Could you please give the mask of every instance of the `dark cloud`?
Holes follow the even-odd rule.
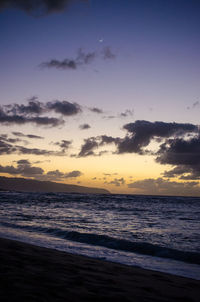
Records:
[[[188,133],[198,132],[198,126],[190,124],[175,123],[155,122],[151,122],[142,120],[138,120],[138,121],[124,125],[124,129],[128,131],[129,135],[119,141],[118,148],[118,153],[134,153],[143,154],[145,153],[143,148],[149,145],[152,139],[159,138],[167,138],[173,136],[182,136]]]
[[[117,144],[120,140],[119,138],[115,138],[111,136],[103,135],[99,136],[97,138],[99,141],[99,146],[105,145],[108,144],[113,144],[111,143]]]
[[[199,165],[195,166],[181,165],[177,166],[176,166],[172,169],[163,173],[163,176],[168,178],[179,177],[180,179],[195,180],[200,179],[200,167]]]
[[[37,125],[47,126],[54,127],[61,126],[65,124],[64,120],[58,118],[50,117],[32,117],[34,118],[26,119],[25,123],[33,123]]]
[[[71,103],[67,101],[54,101],[52,102],[48,102],[46,106],[49,109],[47,110],[52,110],[65,116],[70,116],[75,115],[81,112],[82,111],[80,105],[76,103]]]
[[[99,57],[100,53],[95,51],[91,52],[85,52],[80,48],[77,53],[76,57],[72,59],[70,58],[66,58],[62,60],[54,59],[48,60],[50,61],[42,62],[39,66],[39,67],[44,68],[54,68],[64,70],[75,70],[80,67],[86,65],[90,64],[92,62],[98,57]],[[117,56],[116,55],[112,53],[110,47],[105,47],[101,52],[102,55],[104,60],[108,60],[113,59]]]
[[[37,125],[49,126],[50,127],[55,127],[63,125],[66,122],[62,118],[42,116],[45,113],[51,112],[60,114],[63,116],[72,116],[77,114],[81,112],[82,110],[80,105],[76,103],[72,103],[67,101],[58,101],[58,100],[50,102],[44,103],[38,101],[34,99],[35,100],[29,100],[27,105],[21,104],[13,104],[4,106],[0,106],[0,124],[10,125],[15,124],[21,125],[25,124],[30,123]],[[37,138],[35,137],[28,137],[31,138]]]
[[[55,145],[59,146],[62,150],[63,154],[65,152],[71,147],[72,141],[66,140],[61,140],[60,142],[52,143]]]
[[[69,172],[65,174],[65,178],[75,178],[79,177],[83,175],[83,173],[77,170],[75,170],[70,172]]]
[[[129,184],[128,185],[129,188],[135,189],[134,192],[143,194],[158,195],[172,195],[177,196],[175,195],[188,196],[199,195],[200,193],[200,189],[199,182],[178,182],[166,180],[162,178],[153,179],[149,178],[151,179],[146,179],[133,182]]]
[[[198,133],[198,126],[190,124],[185,123],[171,123],[157,122],[139,121],[135,121],[137,122],[126,124],[123,128],[129,133],[123,138],[115,137],[104,135],[89,138],[85,139],[78,156],[81,157],[93,155],[99,156],[109,151],[105,150],[101,151],[98,153],[93,152],[100,147],[110,144],[114,144],[116,148],[115,154],[130,153],[137,153],[141,155],[157,155],[157,161],[163,163],[174,164],[172,160],[170,163],[169,159],[164,160],[164,156],[166,157],[163,152],[165,151],[167,147],[166,142],[171,143],[176,141],[177,142],[185,142],[185,144],[189,144],[189,138],[191,142],[195,140],[193,136]],[[157,154],[156,151],[146,150],[145,148],[150,144],[153,139],[160,146],[160,150]],[[162,144],[163,140],[165,143]]]
[[[5,139],[5,137],[0,137],[0,155],[7,154],[26,154],[50,156],[63,156],[67,154],[62,150],[63,151],[55,151],[43,149],[35,148],[29,148],[22,146],[14,144],[16,145],[13,145],[16,141],[14,138],[13,140],[8,138]],[[19,140],[17,139],[17,143]]]
[[[21,154],[30,154],[35,155],[52,156],[61,156],[66,155],[62,152],[58,151],[53,151],[44,149],[34,148],[28,148],[20,146],[15,146],[16,152],[16,153]]]
[[[18,175],[26,177],[30,177],[35,179],[46,180],[59,181],[70,178],[75,178],[79,177],[84,174],[83,173],[77,170],[72,171],[67,173],[60,172],[59,170],[50,171],[44,174],[44,170],[42,168],[34,166],[26,159],[21,159],[23,160],[16,161],[17,165],[16,167],[12,166],[4,166],[0,165],[0,173],[4,173],[14,175]]]
[[[13,175],[19,175],[27,177],[35,177],[43,174],[44,172],[44,170],[43,169],[39,167],[35,167],[31,166],[31,163],[27,160],[21,160],[17,162],[17,167],[11,166],[1,166],[0,164],[0,173],[7,173]]]
[[[182,138],[170,139],[161,145],[159,150],[157,154],[158,154],[156,161],[162,164],[167,164],[175,166],[171,171],[165,171],[164,176],[167,177],[173,177],[180,176],[181,179],[200,179],[200,137],[198,136],[185,140]]]
[[[81,48],[78,50],[78,54],[76,60],[76,61],[78,65],[82,65],[91,63],[95,58],[97,55],[97,53],[96,52],[92,52],[84,53],[84,52]]]
[[[125,118],[128,117],[132,117],[134,114],[134,110],[130,110],[128,109],[123,112],[119,114],[119,117]]]
[[[15,104],[4,106],[4,110],[6,114],[19,115],[27,116],[36,115],[40,115],[45,112],[45,108],[43,103],[39,102],[36,97],[35,97],[30,100],[29,100],[27,105],[21,104]]]
[[[98,152],[100,153],[95,153],[94,150],[98,149],[98,148],[107,144],[112,144],[112,143],[116,144],[119,140],[119,138],[114,138],[110,136],[105,135],[101,135],[103,136],[91,137],[89,138],[84,140],[84,144],[81,146],[81,150],[78,155],[78,157],[84,157],[92,155],[95,156],[100,156],[106,153],[107,153],[107,150]]]
[[[21,142],[27,144],[27,141],[19,138],[9,138],[7,134],[3,134],[1,135],[0,136],[0,141],[1,141],[13,144],[13,143],[17,143]]]
[[[70,69],[74,70],[81,66],[86,65],[90,63],[94,60],[97,55],[95,52],[90,52],[86,53],[81,49],[79,49],[77,55],[75,59],[70,59],[66,58],[62,60],[52,59],[50,61],[44,62],[39,65],[42,68],[52,68],[61,69],[65,70]]]
[[[79,125],[79,127],[81,130],[85,130],[90,128],[92,127],[88,124],[87,123]]]
[[[50,61],[44,62],[39,65],[40,67],[45,68],[49,68],[66,69],[76,69],[77,67],[77,63],[73,60],[65,59],[61,61],[60,61],[56,59],[51,59]]]
[[[98,143],[94,137],[92,137],[84,140],[84,144],[81,147],[81,149],[78,156],[81,157],[87,157],[85,156],[95,155],[94,150],[94,149],[98,148],[99,144]]]
[[[50,117],[37,117],[39,116],[33,117],[29,117],[21,115],[11,115],[7,114],[0,109],[0,124],[9,125],[15,124],[22,125],[29,123],[35,124],[36,125],[40,125],[54,127],[59,126],[64,124],[64,121],[61,119]]]
[[[98,114],[102,114],[103,112],[103,110],[99,108],[95,107],[92,107],[88,109],[90,110],[90,111]]]
[[[114,185],[118,187],[125,184],[125,182],[124,178],[117,178],[113,179],[113,180],[109,182],[105,181],[104,183],[110,185]]]
[[[26,137],[32,139],[43,139],[45,138],[37,135],[28,134],[24,134],[20,132],[12,132],[12,134],[18,137]]]
[[[70,178],[75,178],[79,177],[83,175],[83,173],[77,170],[72,171],[67,173],[63,173],[58,170],[48,171],[44,176],[43,174],[43,181],[44,179],[47,180],[55,180],[53,181],[57,180],[58,181]]]
[[[35,17],[39,17],[53,13],[56,13],[64,11],[68,6],[70,4],[76,1],[72,0],[1,0],[0,5],[0,9],[3,9],[8,7],[21,9],[30,15],[34,16]],[[81,2],[88,2],[85,0]]]
[[[15,153],[17,152],[17,148],[9,143],[5,142],[4,140],[0,140],[0,155],[7,154]]]

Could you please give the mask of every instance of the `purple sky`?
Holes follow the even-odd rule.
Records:
[[[166,123],[167,128],[170,123],[199,125],[200,104],[200,2],[193,0],[162,0],[119,0],[57,1],[57,5],[62,2],[70,5],[52,8],[51,1],[41,1],[46,7],[42,7],[42,14],[39,6],[32,9],[31,5],[34,1],[28,0],[25,7],[20,1],[4,0],[0,6],[1,47],[0,54],[0,105],[5,115],[5,105],[21,104],[28,105],[28,99],[32,98],[46,106],[47,102],[63,101],[79,104],[81,111],[68,116],[61,114],[66,124],[49,128],[28,121],[20,125],[14,122],[8,123],[0,120],[2,125],[0,134],[11,137],[14,130],[26,134],[40,134],[45,138],[40,140],[31,140],[29,148],[53,149],[60,145],[53,143],[64,140],[72,141],[70,152],[65,157],[65,165],[63,166],[63,156],[58,157],[51,154],[48,162],[43,159],[39,166],[44,172],[60,170],[65,176],[71,171],[78,171],[82,173],[76,177],[56,178],[52,180],[75,183],[81,181],[82,185],[105,186],[113,192],[144,193],[174,193],[171,186],[182,185],[183,194],[199,194],[198,177],[193,165],[184,159],[181,163],[159,160],[157,152],[161,152],[161,143],[165,143],[165,148],[172,148],[168,139],[174,139],[174,144],[180,139],[188,141],[199,135],[196,131],[179,133],[173,131],[162,136],[159,131],[152,134],[149,142],[143,148],[151,148],[144,153],[129,150],[120,155],[120,143],[115,138],[124,139],[128,136],[135,136],[137,132],[128,132],[124,125],[141,120],[152,122],[159,121]],[[37,160],[35,154],[22,153],[18,151],[7,152],[1,151],[1,167],[12,166],[17,169],[17,161],[25,159],[29,161],[32,168]],[[81,147],[88,138],[101,136],[102,135],[112,136],[116,141],[108,144],[98,139],[94,140],[97,145],[87,157],[81,158],[77,156],[81,151]],[[147,192],[136,182],[151,178],[153,182]],[[46,107],[41,116],[55,117],[62,113]],[[167,178],[165,172],[177,168],[184,170]],[[193,157],[197,158],[195,165],[200,166],[199,144]],[[108,152],[98,156],[93,156],[96,149]],[[165,190],[160,189],[163,184],[154,181],[159,178],[163,179]],[[186,182],[190,182],[189,191],[185,191]],[[103,112],[96,112],[90,108],[100,108]],[[3,167],[0,173],[10,176],[15,174],[3,172]],[[20,171],[16,172],[15,176],[24,176]],[[12,109],[7,115],[16,114]],[[103,173],[112,174],[109,179]],[[22,110],[17,114],[25,116]],[[144,128],[145,133],[150,131]],[[192,156],[190,151],[188,157]]]

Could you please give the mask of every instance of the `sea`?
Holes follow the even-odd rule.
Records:
[[[168,273],[200,280],[200,197],[153,196],[109,194],[105,195],[89,194],[45,193],[0,192],[0,237],[18,240],[24,242],[86,256],[124,264]]]

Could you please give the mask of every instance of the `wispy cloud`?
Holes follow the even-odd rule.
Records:
[[[12,132],[13,135],[19,137],[25,137],[31,139],[44,139],[44,137],[36,135],[30,134],[24,134],[21,132]]]
[[[38,66],[41,68],[53,68],[63,70],[75,70],[82,66],[88,65],[89,64],[93,62],[96,58],[100,58],[104,60],[111,60],[115,58],[117,56],[111,51],[110,47],[106,46],[108,47],[103,48],[103,50],[99,52],[97,51],[88,52],[84,52],[81,48],[77,51],[77,54],[75,58],[65,58],[61,60],[55,59],[51,59],[48,61],[43,62]]]
[[[102,114],[103,112],[103,110],[99,108],[95,107],[91,107],[89,108],[88,108],[91,112],[99,114]]]

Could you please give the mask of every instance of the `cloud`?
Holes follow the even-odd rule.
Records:
[[[40,115],[46,111],[43,103],[39,102],[37,99],[37,97],[34,97],[30,99],[32,100],[28,100],[28,104],[27,105],[21,104],[15,104],[4,106],[4,110],[6,113],[7,114],[18,115],[22,114],[23,116]]]
[[[126,109],[128,110],[126,110],[123,112],[119,114],[119,117],[125,118],[128,117],[132,117],[134,114],[134,110]]]
[[[55,127],[64,125],[65,122],[62,117],[73,116],[82,112],[81,106],[79,104],[66,101],[60,101],[58,100],[45,103],[40,102],[34,98],[35,99],[29,100],[27,105],[21,104],[9,104],[11,105],[0,106],[0,124],[10,125],[14,124],[23,125],[29,123],[33,123],[31,124],[46,126]],[[57,113],[63,116],[58,118],[54,117],[40,116],[48,112]]]
[[[77,53],[77,54],[76,58],[72,59],[66,58],[62,60],[52,59],[50,61],[44,62],[39,65],[39,67],[44,68],[52,68],[61,69],[65,70],[70,69],[74,70],[81,66],[86,65],[87,65],[93,61],[97,55],[96,52],[90,52],[86,53],[81,49],[79,49]]]
[[[187,107],[188,110],[193,109],[200,105],[200,102],[199,101],[195,101],[190,108],[190,106]]]
[[[115,145],[119,140],[119,138],[114,138],[110,136],[105,135],[101,135],[103,136],[92,137],[85,139],[84,138],[84,143],[81,147],[81,149],[78,155],[78,157],[84,157],[93,155],[94,156],[100,156],[105,153],[107,153],[107,151],[102,151],[98,153],[93,152],[100,147],[105,145],[114,143]]]
[[[40,116],[45,113],[52,112],[58,113],[64,116],[71,116],[80,113],[82,110],[80,105],[76,103],[69,102],[64,100],[62,101],[57,100],[45,103],[40,102],[36,100],[35,101],[35,97],[34,100],[29,100],[27,105],[21,104],[13,104],[2,106],[0,108],[0,117],[2,117],[6,116],[11,118],[12,117],[17,117],[21,118],[22,123],[23,122],[23,118],[25,119],[26,118],[30,120]],[[41,117],[44,118],[48,118],[46,117]]]
[[[118,173],[104,173],[102,174],[109,177],[114,175],[118,175]]]
[[[85,52],[80,48],[77,52],[77,54],[75,58],[64,58],[63,60],[53,59],[50,60],[45,62],[40,63],[39,66],[41,68],[53,68],[63,70],[75,70],[82,66],[83,66],[87,65],[91,63],[97,58],[100,56],[99,52],[95,51],[89,52]],[[103,60],[108,60],[113,59],[117,56],[112,53],[111,49],[107,46],[100,52],[102,55]]]
[[[98,114],[102,114],[103,112],[103,110],[99,108],[95,107],[92,107],[88,109],[90,110],[90,111]]]
[[[42,168],[34,166],[26,159],[22,159],[22,160],[17,161],[17,165],[16,167],[12,166],[4,166],[0,165],[0,173],[4,173],[12,175],[18,175],[26,177],[30,177],[35,179],[44,180],[61,181],[65,179],[76,178],[77,178],[83,175],[83,173],[77,170],[72,171],[65,173],[58,171],[60,170],[48,171],[46,174]]]
[[[193,103],[192,107],[195,108],[197,106],[199,106],[199,101],[197,101]]]
[[[105,47],[104,47],[102,51],[103,57],[104,60],[111,59],[115,59],[116,55],[112,52],[109,46]]]
[[[5,137],[6,136],[0,137],[0,155],[7,154],[30,154],[34,155],[53,156],[63,156],[67,154],[63,151],[65,150],[59,151],[55,151],[43,149],[35,148],[29,148],[15,144],[14,146],[14,143],[23,141],[19,139],[15,139],[5,138]]]
[[[199,195],[200,193],[200,189],[199,182],[178,182],[166,180],[162,178],[152,179],[151,177],[150,179],[146,179],[133,182],[128,184],[129,189],[130,188],[135,189],[134,192],[141,193],[141,194],[160,195],[171,195],[188,196]]]
[[[81,130],[85,130],[90,128],[92,127],[88,124],[87,123],[79,125],[79,127]]]
[[[170,139],[161,145],[159,150],[157,154],[158,154],[156,161],[161,164],[167,164],[175,166],[172,170],[163,172],[165,177],[176,177],[180,176],[181,179],[200,179],[200,137],[196,136],[186,140],[182,138]]]
[[[21,9],[22,10],[26,12],[26,13],[35,17],[39,17],[53,13],[56,13],[64,11],[74,0],[23,0],[1,0],[0,5],[0,9],[4,9],[8,7]]]
[[[106,145],[106,144],[110,144],[114,143],[116,144],[121,140],[117,137],[118,138],[111,137],[113,136],[102,135],[100,136],[97,137],[97,138],[99,141],[99,146]]]
[[[12,115],[6,114],[0,107],[0,124],[9,125],[15,124],[22,125],[29,123],[31,123],[37,125],[49,126],[54,127],[59,126],[64,124],[64,122],[62,119],[50,117],[37,117],[39,116],[33,117],[29,117],[21,115]]]
[[[124,178],[115,178],[115,179],[109,182],[105,181],[104,184],[113,185],[117,186],[118,187],[125,184],[125,182]]]
[[[18,138],[9,138],[7,134],[1,134],[0,137],[0,141],[13,144],[13,143],[17,143],[21,142],[26,144],[29,143],[25,140]]]
[[[44,180],[61,181],[65,179],[76,178],[77,178],[83,175],[83,173],[77,170],[72,171],[67,173],[60,172],[59,170],[48,171],[45,175],[43,175],[42,179]]]
[[[198,126],[191,124],[185,123],[167,123],[158,121],[154,122],[151,122],[143,120],[138,120],[133,123],[126,124],[123,128],[128,131],[128,135],[124,138],[120,140],[118,146],[117,145],[118,150],[117,151],[119,154],[124,153],[133,153],[144,154],[144,147],[148,146],[152,139],[159,138],[167,138],[173,136],[182,136],[188,133],[198,132]]]
[[[44,149],[34,148],[28,148],[20,146],[15,146],[14,149],[15,147],[15,152],[11,152],[13,153],[22,154],[27,154],[48,156],[61,156],[66,155],[62,152],[58,151],[53,151]]]
[[[19,160],[17,163],[17,167],[11,166],[1,166],[0,164],[0,173],[7,173],[13,175],[19,175],[27,177],[32,177],[36,178],[38,176],[43,174],[44,172],[44,170],[43,169],[39,167],[35,167],[31,166],[31,163],[27,160]]]
[[[55,145],[58,145],[62,150],[63,154],[65,152],[71,147],[72,141],[66,140],[62,140],[59,142],[52,143]]]
[[[97,148],[98,148],[99,144],[98,143],[94,137],[90,137],[92,138],[84,139],[84,143],[81,147],[81,149],[78,155],[80,157],[87,157],[85,156],[95,155],[94,151],[93,150]]]
[[[67,101],[54,101],[52,102],[48,102],[46,106],[47,110],[51,111],[52,110],[65,116],[70,116],[75,115],[81,112],[82,111],[80,105],[76,103],[72,103]]]
[[[12,132],[13,135],[19,137],[26,137],[30,139],[43,139],[45,138],[37,135],[28,134],[24,134],[20,132]]]
[[[103,119],[114,119],[121,118],[119,119],[124,118],[133,117],[134,113],[134,110],[127,109],[123,112],[119,113],[115,115],[113,115],[103,116]]]
[[[199,127],[195,125],[186,123],[174,123],[156,122],[152,122],[140,120],[133,123],[125,124],[123,128],[127,131],[127,135],[123,138],[104,135],[89,138],[85,139],[80,151],[77,157],[95,156],[99,156],[109,151],[106,150],[101,151],[98,153],[94,152],[100,147],[105,146],[111,144],[115,144],[116,150],[112,152],[116,154],[131,153],[136,153],[142,155],[155,155],[157,156],[156,160],[161,163],[166,164],[176,164],[168,159],[164,162],[164,154],[162,153],[166,151],[166,143],[182,141],[182,142],[189,143],[188,137],[191,141],[195,140],[194,136],[199,132]],[[158,148],[160,148],[158,152],[145,149],[153,140],[159,145]],[[165,158],[167,155],[165,153]]]

